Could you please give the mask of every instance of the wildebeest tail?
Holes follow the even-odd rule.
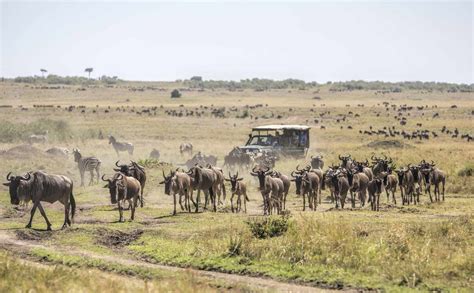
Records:
[[[71,220],[72,224],[74,222],[74,218],[76,209],[76,203],[71,189],[70,197],[70,201],[71,215]]]

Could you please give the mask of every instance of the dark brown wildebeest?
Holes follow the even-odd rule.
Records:
[[[311,156],[311,167],[314,169],[323,169],[324,165],[323,156],[321,155],[319,155],[315,157],[313,156]]]
[[[226,196],[225,179],[222,168],[217,167],[213,166],[209,163],[206,167],[209,169],[213,170],[216,174],[217,188],[215,191],[218,198],[218,204],[221,205],[224,203],[221,200],[221,195],[223,195],[223,200],[225,203]]]
[[[102,176],[102,180],[108,182],[104,187],[109,189],[110,196],[112,205],[113,204],[117,203],[120,215],[119,222],[123,222],[123,209],[121,204],[124,200],[128,201],[131,208],[131,220],[134,220],[135,210],[139,199],[141,186],[139,181],[133,177],[125,175],[119,172],[115,174],[111,179],[104,179],[105,174]]]
[[[264,169],[259,169],[255,166],[250,173],[252,176],[256,176],[259,181],[259,189],[262,195],[264,206],[264,215],[271,214],[273,205],[273,201],[278,198],[282,191],[280,191],[280,186],[279,182],[283,187],[283,183],[280,178],[275,178],[271,177],[272,171],[268,166]]]
[[[174,205],[173,215],[176,215],[176,195],[179,194],[179,202],[181,209],[186,211],[191,212],[191,200],[195,206],[195,204],[192,198],[192,192],[191,179],[187,173],[175,171],[171,172],[167,177],[162,170],[164,180],[158,184],[165,184],[165,195],[173,195]],[[181,198],[184,196],[184,207],[183,207]]]
[[[133,177],[139,181],[141,186],[140,195],[140,206],[143,207],[144,203],[143,195],[144,189],[146,182],[146,173],[144,167],[140,165],[134,161],[130,161],[130,165],[126,165],[126,164],[119,165],[119,160],[115,163],[118,168],[120,169],[114,168],[114,171],[123,173],[127,176],[129,176]]]
[[[285,210],[286,208],[286,200],[289,190],[291,183],[290,178],[286,175],[282,174],[281,172],[275,171],[272,173],[272,177],[281,179],[283,183],[283,192],[282,205],[282,209]]]
[[[338,157],[341,162],[341,164],[340,166],[346,169],[351,169],[353,166],[353,161],[350,154],[349,155],[343,156],[339,155]]]
[[[236,212],[240,212],[241,211],[242,199],[243,195],[244,209],[245,214],[247,211],[246,206],[246,202],[249,201],[247,194],[247,189],[246,185],[243,181],[242,183],[243,178],[239,178],[238,175],[238,171],[233,177],[229,171],[229,179],[225,178],[225,180],[230,182],[231,184],[231,193],[232,191],[230,202],[231,200],[231,211],[234,212],[234,207],[233,203],[234,195],[237,195],[237,206],[235,210]]]
[[[414,187],[414,179],[412,174],[409,168],[405,168],[396,171],[398,178],[398,183],[400,188],[402,199],[402,203],[403,205],[408,204],[413,201]]]
[[[132,143],[126,142],[118,142],[113,135],[109,135],[109,144],[113,144],[112,145],[117,154],[117,156],[119,156],[119,152],[122,152],[127,151],[129,155],[133,155],[134,150],[134,146]]]
[[[446,173],[436,167],[435,168],[436,164],[432,161],[431,165],[430,163],[425,163],[421,172],[423,174],[426,186],[426,190],[430,197],[431,203],[433,200],[431,194],[431,184],[435,185],[434,186],[434,193],[435,201],[440,201],[441,199],[440,184],[442,184],[442,200],[444,201],[445,186],[446,178]]]
[[[392,194],[392,199],[394,204],[396,204],[396,200],[395,193],[397,188],[398,182],[398,176],[397,176],[394,174],[392,174],[392,168],[389,168],[388,174],[384,177],[384,181],[383,184],[384,185],[387,197],[387,204],[389,201],[389,192],[393,193]]]
[[[53,203],[57,201],[61,202],[65,208],[65,219],[62,228],[65,228],[73,222],[76,208],[76,204],[73,194],[73,183],[71,179],[65,176],[59,175],[53,175],[47,174],[41,171],[37,171],[32,173],[27,173],[26,176],[10,176],[11,172],[9,172],[6,179],[10,182],[4,183],[4,185],[9,187],[9,189],[11,204],[18,205],[21,201],[28,202],[31,200],[33,203],[33,207],[31,211],[31,216],[26,228],[31,228],[33,217],[37,208],[39,209],[41,214],[45,220],[47,225],[47,230],[51,230],[51,225],[41,204],[43,202]],[[69,219],[69,213],[71,210],[71,219]]]
[[[350,186],[351,199],[351,203],[353,208],[355,207],[355,192],[356,194],[357,192],[361,207],[365,206],[365,204],[367,193],[368,184],[370,180],[368,176],[363,172],[359,172],[353,173],[353,171],[351,170],[346,170],[345,173],[347,177],[349,186]]]
[[[219,181],[218,183],[216,173],[213,169],[204,168],[198,165],[191,168],[187,173],[191,178],[193,189],[197,190],[197,194],[195,206],[196,207],[195,211],[197,214],[200,200],[200,193],[202,189],[205,195],[205,207],[206,209],[209,197],[212,204],[214,212],[218,211],[217,210],[216,191],[218,188]]]
[[[159,160],[160,158],[160,151],[154,148],[153,149],[150,153],[149,157],[153,159]]]
[[[292,172],[291,176],[294,178],[290,180],[295,182],[296,190],[296,195],[303,195],[303,211],[305,211],[306,201],[306,195],[308,198],[308,206],[312,211],[316,210],[317,206],[317,198],[318,192],[320,185],[320,178],[316,173],[307,171],[299,172],[301,170],[297,170]]]
[[[335,200],[336,208],[339,208],[338,202],[339,203],[341,204],[341,208],[344,208],[345,200],[347,196],[347,194],[350,188],[349,179],[348,181],[347,171],[345,168],[341,167],[340,169],[337,169],[331,178],[332,180],[332,185],[334,186],[335,192],[334,191],[335,196]]]
[[[382,191],[382,179],[378,178],[375,178],[369,182],[368,184],[368,188],[369,197],[372,199],[370,200],[371,206],[371,210],[374,211],[379,211],[380,201],[380,195]]]

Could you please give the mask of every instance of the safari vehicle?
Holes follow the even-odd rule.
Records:
[[[309,133],[310,127],[305,125],[267,125],[263,126],[254,127],[245,146],[239,147],[246,152],[251,152],[255,153],[262,152],[267,152],[274,153],[279,156],[280,155],[298,157],[302,157],[306,156],[310,144]]]

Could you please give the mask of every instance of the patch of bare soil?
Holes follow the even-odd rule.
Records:
[[[23,158],[28,157],[28,158],[41,156],[45,156],[45,153],[37,148],[33,146],[28,144],[23,144],[25,145],[21,145],[13,147],[9,149],[1,155],[11,158]]]
[[[137,229],[131,231],[127,233],[122,231],[103,228],[99,228],[96,232],[96,239],[97,243],[109,247],[123,247],[128,245],[139,238],[143,234],[143,230]]]
[[[414,148],[413,146],[396,140],[383,140],[381,141],[374,141],[367,144],[368,147],[373,148],[380,148],[384,149],[393,148]]]
[[[17,238],[21,240],[28,240],[39,241],[51,238],[53,232],[51,231],[40,231],[28,229],[24,230],[17,230],[16,233]]]

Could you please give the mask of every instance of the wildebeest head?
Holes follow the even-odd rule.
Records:
[[[130,169],[129,165],[123,164],[119,164],[119,161],[118,161],[114,164],[119,168],[114,168],[113,170],[117,172],[120,172],[127,175],[128,176],[130,176]]]
[[[420,170],[419,166],[411,166],[411,164],[409,168],[412,173],[415,183],[416,182],[419,180],[419,170]]]
[[[164,184],[165,186],[165,193],[166,195],[170,195],[171,191],[172,178],[174,177],[175,173],[174,171],[170,171],[170,173],[167,177],[165,174],[163,170],[162,171],[162,172],[164,180],[158,184]]]
[[[9,172],[6,177],[6,178],[9,182],[4,183],[2,184],[9,187],[10,198],[11,200],[11,204],[16,205],[20,204],[20,199],[18,195],[18,188],[20,185],[21,181],[27,181],[31,179],[31,174],[27,172],[26,176],[10,176],[12,172]]]
[[[111,135],[108,136],[109,140],[109,144],[115,143],[116,141],[115,137]]]
[[[341,167],[347,168],[351,168],[350,167],[352,160],[350,153],[349,155],[345,156],[343,156],[339,155],[338,157],[341,162]]]
[[[231,175],[230,171],[229,173],[229,179],[225,178],[226,181],[230,181],[231,185],[231,189],[232,191],[236,191],[237,182],[243,180],[243,178],[239,178],[238,175],[238,171],[235,175]]]
[[[74,147],[73,151],[74,157],[75,162],[79,162],[79,161],[82,157],[82,156],[79,149],[75,149]]]
[[[111,200],[112,205],[113,204],[117,203],[118,193],[119,191],[123,191],[126,188],[124,180],[125,176],[121,173],[117,173],[110,179],[111,178],[107,179],[104,178],[105,174],[103,175],[102,176],[102,180],[108,182],[104,187],[109,189],[110,196]]]
[[[264,190],[265,180],[265,178],[266,176],[271,174],[272,172],[270,168],[269,167],[265,167],[265,170],[259,169],[257,171],[257,166],[254,166],[251,172],[249,173],[253,176],[256,176],[259,180],[259,185],[260,190]]]
[[[299,195],[301,194],[301,188],[303,176],[303,173],[297,172],[298,170],[296,171],[292,171],[291,176],[294,178],[290,180],[294,182],[295,182],[296,190],[296,194]]]
[[[323,156],[321,155],[319,155],[315,157],[313,156],[311,156],[311,164],[312,168],[317,169],[322,169],[324,166]]]
[[[399,185],[402,185],[403,183],[403,182],[405,175],[405,170],[401,169],[394,171],[397,173]]]

